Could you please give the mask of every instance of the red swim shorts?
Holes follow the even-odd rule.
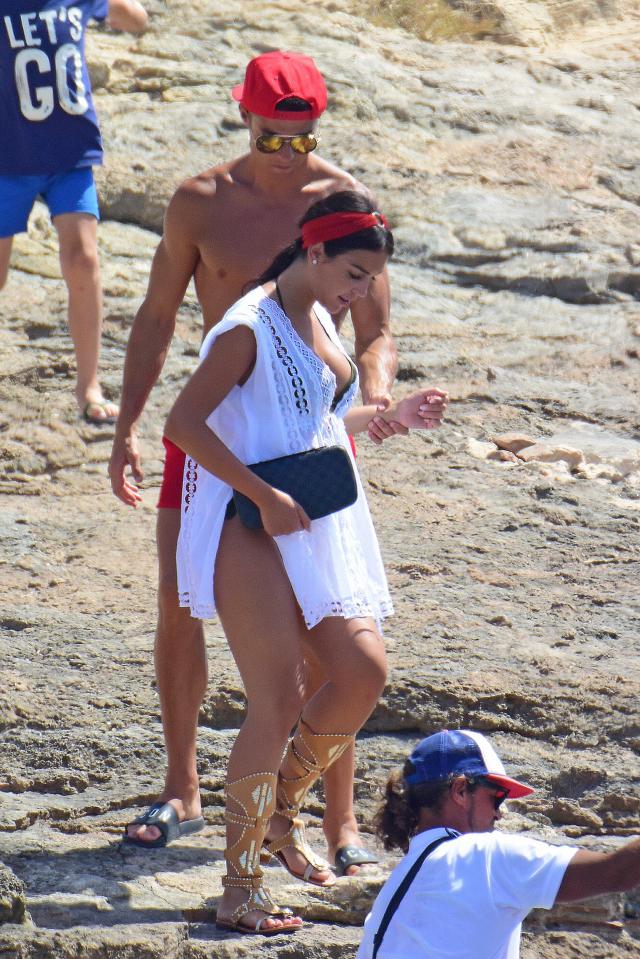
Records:
[[[166,451],[161,489],[157,506],[158,508],[181,509],[183,474],[186,455],[179,447],[165,437],[162,441]]]

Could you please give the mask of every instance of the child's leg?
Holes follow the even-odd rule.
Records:
[[[118,411],[117,406],[104,400],[98,377],[98,367],[102,326],[102,293],[97,244],[97,222],[99,218],[96,193],[91,168],[83,168],[57,177],[50,183],[45,196],[59,239],[61,268],[68,290],[68,315],[69,327],[76,355],[77,369],[76,398],[87,419],[97,422],[113,420]]]
[[[0,290],[3,288],[6,282],[8,273],[11,251],[12,248],[13,236],[9,236],[7,237],[0,237]]]
[[[40,183],[42,178],[26,176],[0,175],[0,289],[4,288],[7,278],[14,234],[26,231],[30,212],[39,190]]]
[[[102,395],[98,379],[98,369],[102,324],[102,293],[97,248],[97,220],[88,214],[67,213],[57,216],[54,221],[59,236],[61,269],[68,291],[68,323],[76,355],[77,369],[76,397],[80,407],[84,409],[87,403],[101,401]]]

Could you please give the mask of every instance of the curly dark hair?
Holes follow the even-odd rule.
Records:
[[[406,784],[405,777],[413,773],[414,767],[410,760],[406,760],[402,770],[396,770],[391,773],[384,789],[383,800],[374,818],[374,830],[387,850],[398,848],[407,853],[411,837],[416,833],[421,809],[425,807],[438,811],[450,787],[450,781],[412,785]]]
[[[415,784],[406,783],[406,778],[414,772],[414,764],[407,759],[402,769],[391,772],[384,789],[383,800],[374,817],[374,830],[387,850],[398,848],[407,853],[410,840],[417,831],[421,809],[426,808],[435,812],[440,810],[454,780],[461,777],[452,774],[445,780]],[[467,788],[472,791],[482,783],[482,777],[465,776]]]

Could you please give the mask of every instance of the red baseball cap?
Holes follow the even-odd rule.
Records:
[[[317,119],[327,107],[327,93],[324,80],[313,59],[307,56],[291,52],[274,51],[254,57],[247,65],[244,82],[233,88],[232,97],[253,114],[271,119]],[[290,97],[297,97],[310,103],[310,109],[301,111],[278,111],[278,103]]]

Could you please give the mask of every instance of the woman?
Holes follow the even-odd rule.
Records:
[[[275,259],[253,290],[236,303],[203,342],[200,364],[169,415],[165,435],[187,452],[181,531],[177,553],[180,602],[200,618],[218,613],[244,684],[248,702],[246,718],[231,752],[226,789],[227,871],[216,923],[219,927],[268,934],[299,929],[302,920],[275,906],[262,884],[260,853],[275,855],[294,876],[321,886],[334,882],[329,867],[307,846],[298,812],[311,785],[344,751],[371,712],[383,688],[386,675],[385,655],[378,623],[393,611],[375,535],[360,481],[355,504],[312,523],[302,508],[288,495],[264,483],[245,465],[322,446],[339,445],[350,452],[348,434],[363,431],[378,410],[372,406],[349,410],[357,389],[357,370],[342,347],[331,318],[368,290],[393,251],[393,239],[384,219],[365,196],[345,190],[313,205],[301,221],[301,236]],[[440,423],[446,395],[434,390],[414,393],[381,414],[410,428]],[[259,507],[264,530],[246,530],[233,510],[232,490],[245,494]],[[304,642],[308,642],[328,679],[305,704]],[[289,731],[298,723],[288,747]]]

